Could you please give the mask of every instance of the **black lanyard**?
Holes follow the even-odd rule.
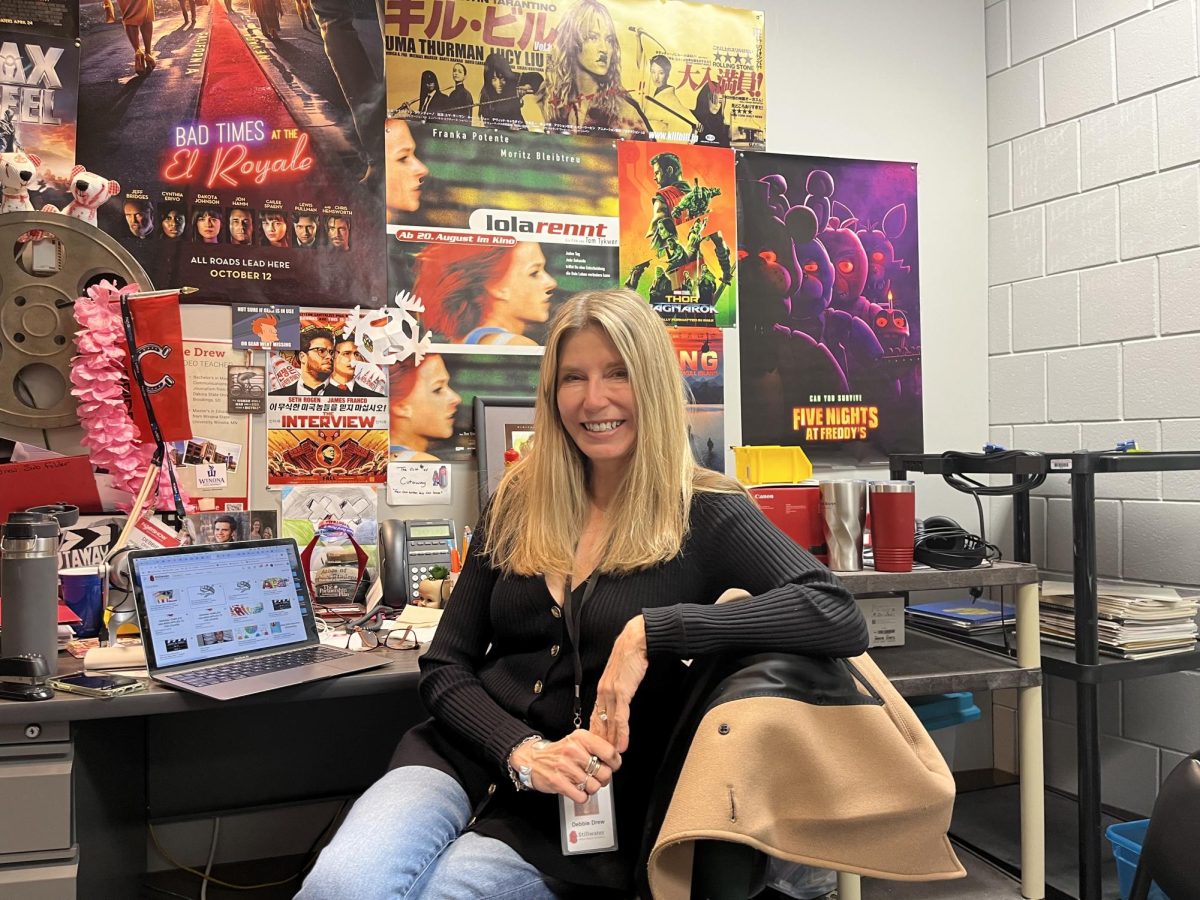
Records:
[[[151,465],[158,467],[166,466],[172,490],[176,515],[182,520],[186,515],[174,469],[169,456],[165,452],[165,446],[142,371],[139,359],[129,296],[125,294],[120,298],[123,327],[127,343],[133,377],[139,388],[146,411],[148,422],[156,448],[151,460]],[[157,488],[153,495],[157,499],[158,493]]]
[[[574,692],[574,727],[578,729],[582,724],[581,686],[583,677],[583,670],[579,644],[580,624],[583,608],[592,595],[599,577],[598,573],[594,573],[584,582],[584,592],[578,605],[578,612],[573,612],[571,577],[567,576],[565,580],[563,609],[566,625],[572,648],[575,677]]]

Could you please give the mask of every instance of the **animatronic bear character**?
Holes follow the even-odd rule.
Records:
[[[44,205],[41,211],[57,213],[74,217],[97,227],[97,209],[110,198],[121,192],[119,183],[87,171],[83,165],[76,165],[71,172],[69,178],[72,201],[61,210],[51,204]]]
[[[41,159],[35,155],[19,151],[0,153],[0,187],[3,197],[0,212],[23,211],[34,211],[29,197],[28,188],[37,173],[37,169],[41,164]]]

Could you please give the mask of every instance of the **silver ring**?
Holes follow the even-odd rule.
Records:
[[[607,722],[609,718],[607,712],[602,710],[599,714],[599,720],[602,722]]]
[[[592,755],[585,771],[585,783],[587,778],[594,776],[600,767],[601,763],[600,759],[596,756]]]
[[[581,791],[586,793],[586,789],[587,781],[590,776],[585,776],[585,778],[580,784],[576,785],[577,789]]]

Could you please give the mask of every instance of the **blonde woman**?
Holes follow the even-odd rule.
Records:
[[[546,344],[535,411],[536,446],[506,474],[489,506],[430,649],[422,659],[421,699],[434,718],[405,735],[390,771],[358,801],[297,895],[303,899],[411,896],[550,898],[572,888],[589,897],[630,894],[651,789],[680,703],[687,659],[727,651],[773,650],[851,657],[867,647],[866,626],[853,600],[823,566],[770,525],[735,481],[695,465],[687,442],[683,385],[671,341],[661,321],[636,293],[618,290],[577,293],[555,314]],[[561,797],[583,806],[610,784],[618,850],[564,855],[558,814]],[[743,586],[752,595],[736,604],[713,605],[724,590]],[[373,847],[375,866],[367,880],[357,874],[363,846]]]

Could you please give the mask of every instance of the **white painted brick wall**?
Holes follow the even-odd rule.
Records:
[[[1017,138],[1011,142],[1011,154],[1012,201],[1016,208],[1078,192],[1080,177],[1080,147],[1078,122],[1072,121]]]
[[[1047,356],[1048,420],[1058,422],[1120,419],[1121,392],[1120,377],[1120,348],[1114,345],[1049,352]]]
[[[1156,93],[1159,149],[1159,165],[1164,169],[1200,160],[1200,80],[1192,80],[1180,85]]]
[[[1200,332],[1200,297],[1196,287],[1200,284],[1200,250],[1188,250],[1159,257],[1159,281],[1161,330],[1163,334],[1175,334],[1183,332]]]
[[[1046,253],[1046,266],[1047,274],[1115,262],[1118,258],[1117,187],[1108,187],[1050,203],[1045,207]]]
[[[1158,306],[1157,267],[1154,257],[1085,270],[1079,273],[1080,344],[1090,344],[1154,336],[1157,332]],[[1040,279],[1032,284],[1051,279]]]
[[[1122,183],[1119,187],[1121,210],[1120,218],[1121,254],[1125,259],[1200,245],[1200,167],[1191,166]]]
[[[1070,346],[1079,344],[1079,275],[1071,271],[1061,275],[1024,281],[1012,286],[1012,343],[1014,351]]]
[[[1034,0],[985,1],[989,120],[989,325],[991,434],[1009,447],[1047,450],[1106,449],[1131,438],[1144,450],[1200,450],[1200,55],[1197,16],[1200,0],[1077,0],[1072,4]],[[1200,585],[1200,471],[1097,476],[1098,569],[1105,575],[1155,584]],[[1160,780],[1180,758],[1200,745],[1200,673],[1182,673],[1127,681],[1102,690],[1103,802],[1148,815]],[[1044,569],[1069,575],[1072,559],[1069,479],[1052,475],[1031,499],[1033,556]],[[1046,702],[1046,771],[1048,785],[1076,791],[1074,685],[1051,679]],[[996,501],[989,517],[993,530],[1011,528],[1011,502]],[[996,531],[992,536],[1009,548],[1009,538]]]
[[[1107,31],[1074,43],[1045,57],[1043,63],[1045,103],[1045,121],[1055,123],[1116,103],[1115,49],[1113,32]],[[989,142],[994,143],[1031,129],[1022,129],[1003,136],[989,132]],[[1022,69],[1037,65],[1036,61],[1023,64]],[[989,108],[993,97],[989,90]],[[1005,73],[991,77],[998,80]]]
[[[1080,122],[1080,180],[1082,189],[1086,190],[1154,172],[1156,168],[1155,100],[1153,96],[1146,96],[1085,116]]]
[[[1198,74],[1195,26],[1193,0],[1178,0],[1148,14],[1135,18],[1116,26],[1116,60],[1118,97],[1125,99],[1194,77]]]

